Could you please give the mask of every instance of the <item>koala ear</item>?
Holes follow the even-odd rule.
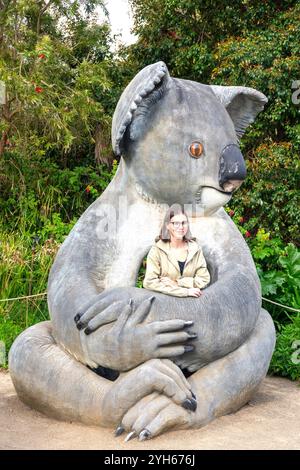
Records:
[[[167,67],[164,62],[161,61],[154,64],[147,66],[138,73],[125,89],[120,98],[113,116],[112,125],[112,144],[115,155],[121,155],[123,146],[124,135],[127,129],[129,129],[129,135],[131,140],[136,140],[142,132],[146,125],[146,118],[151,106],[159,100],[162,96],[170,79]]]
[[[210,85],[211,88],[218,99],[224,105],[234,124],[237,136],[241,138],[248,126],[253,123],[258,113],[263,110],[264,106],[268,101],[267,97],[262,93],[252,88],[237,86],[224,86]]]

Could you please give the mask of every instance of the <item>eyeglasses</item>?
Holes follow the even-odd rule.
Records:
[[[170,222],[173,226],[174,228],[178,228],[185,227],[189,224],[188,223],[187,221],[183,221],[181,222]]]

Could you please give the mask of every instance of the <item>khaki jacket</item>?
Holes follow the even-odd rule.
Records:
[[[203,255],[202,250],[196,241],[188,241],[188,253],[182,276],[181,277],[179,265],[170,248],[170,242],[164,242],[160,240],[150,249],[147,259],[147,265],[145,277],[143,283],[143,287],[150,290],[156,291],[175,296],[182,297],[187,297],[189,288],[197,287],[201,289],[208,285],[210,281],[210,276],[205,259]],[[168,277],[173,280],[177,281],[178,287],[165,286],[160,279],[162,277]]]

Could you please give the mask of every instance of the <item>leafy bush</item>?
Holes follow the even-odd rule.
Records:
[[[18,228],[22,233],[27,232],[33,234],[37,234],[41,237],[47,238],[47,234],[43,232],[52,224],[53,213],[65,223],[73,225],[75,220],[103,191],[109,183],[117,168],[117,161],[113,162],[112,169],[108,169],[105,165],[83,166],[76,166],[72,168],[61,168],[49,158],[36,159],[33,165],[32,160],[15,152],[10,155],[6,154],[0,163],[0,168],[3,172],[3,183],[0,188],[0,209],[2,216],[2,223],[8,228],[14,230]]]
[[[6,89],[4,104],[0,109],[1,125],[0,158],[6,152],[13,150],[32,159],[51,155],[52,159],[66,166],[67,161],[75,155],[89,155],[100,146],[104,162],[109,151],[109,130],[111,121],[98,97],[111,87],[106,71],[107,60],[110,56],[109,28],[107,23],[97,24],[93,16],[96,7],[103,7],[103,2],[98,0],[79,2],[66,2],[58,0],[44,5],[43,2],[17,0],[13,2],[5,2],[1,9],[0,32],[1,36],[0,71],[1,80],[5,83]]]
[[[37,249],[37,246],[33,244],[31,237],[26,235],[22,236],[17,232],[14,234],[1,231],[0,236],[0,285],[1,299],[20,297],[42,293],[46,291],[47,280],[50,267],[53,261],[53,257],[57,251],[59,244],[52,239],[47,240],[43,245]],[[0,302],[0,340],[4,342],[8,351],[13,341],[18,334],[26,328],[31,325],[49,318],[45,297],[37,297],[29,300]]]
[[[263,296],[282,304],[296,309],[300,309],[300,250],[290,243],[284,246],[282,241],[277,238],[271,239],[270,234],[265,232],[265,230],[259,229],[255,238],[249,242],[254,260],[255,260],[258,273],[260,278]],[[287,319],[284,308],[273,307],[268,304],[268,310],[271,310],[273,318],[278,325],[279,321],[285,323]],[[267,303],[263,304],[267,307]]]
[[[233,199],[231,206],[235,211],[241,211],[251,231],[255,233],[260,227],[264,227],[273,237],[281,238],[287,243],[292,240],[296,245],[300,244],[299,230],[300,218],[300,193],[298,189],[300,184],[300,161],[297,150],[291,143],[285,142],[262,144],[248,155],[247,165],[248,175],[246,180]]]
[[[271,315],[274,321],[277,332],[277,341],[273,358],[270,367],[270,373],[277,374],[290,377],[293,380],[300,379],[300,368],[299,364],[292,361],[293,349],[294,341],[299,341],[300,346],[300,314],[289,310],[284,305],[300,311],[300,250],[292,243],[285,245],[282,239],[276,237],[272,238],[269,232],[263,229],[259,229],[255,232],[253,228],[252,221],[248,220],[232,209],[227,208],[227,212],[229,213],[244,236],[250,248],[260,278],[262,290],[262,296],[272,301],[282,304],[282,307],[263,300],[263,306]]]
[[[18,155],[8,162],[3,161],[9,171],[10,162],[18,162],[12,166],[20,168],[18,175],[22,181],[21,190],[19,186],[14,184],[16,176],[13,172],[7,171],[6,176],[10,183],[2,189],[2,194],[7,190],[7,198],[3,197],[0,201],[0,207],[3,217],[0,227],[0,285],[1,299],[7,299],[43,293],[47,288],[48,274],[58,248],[68,234],[80,215],[102,192],[109,183],[117,168],[116,160],[111,171],[102,164],[96,168],[88,167],[77,167],[73,169],[61,169],[50,161],[42,161],[34,167],[34,175],[30,174],[28,159],[24,159],[23,165],[19,167]],[[14,301],[0,302],[0,340],[4,342],[8,351],[15,337],[29,326],[49,318],[46,297],[41,297]]]
[[[291,378],[293,380],[300,380],[300,314],[291,317],[291,323],[284,325],[279,325],[279,331],[277,335],[277,339],[276,348],[271,361],[269,373],[275,374]]]

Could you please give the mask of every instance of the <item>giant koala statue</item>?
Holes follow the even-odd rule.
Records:
[[[239,139],[268,101],[263,94],[251,88],[236,86],[210,86],[187,80],[171,78],[163,61],[141,69],[123,92],[113,117],[112,138],[114,153],[121,156],[117,173],[105,191],[83,214],[59,250],[49,276],[48,299],[51,321],[34,325],[22,333],[13,344],[9,357],[10,372],[18,395],[24,402],[42,412],[57,418],[104,426],[117,426],[117,435],[126,430],[141,440],[155,436],[169,429],[200,427],[217,417],[235,411],[248,402],[267,373],[275,342],[274,325],[268,313],[261,308],[260,284],[250,252],[242,236],[223,208],[246,176],[245,164],[239,146]],[[200,298],[178,298],[134,287],[140,266],[158,233],[167,207],[174,203],[184,204],[190,218],[191,232],[201,243],[211,274],[211,283]]]

